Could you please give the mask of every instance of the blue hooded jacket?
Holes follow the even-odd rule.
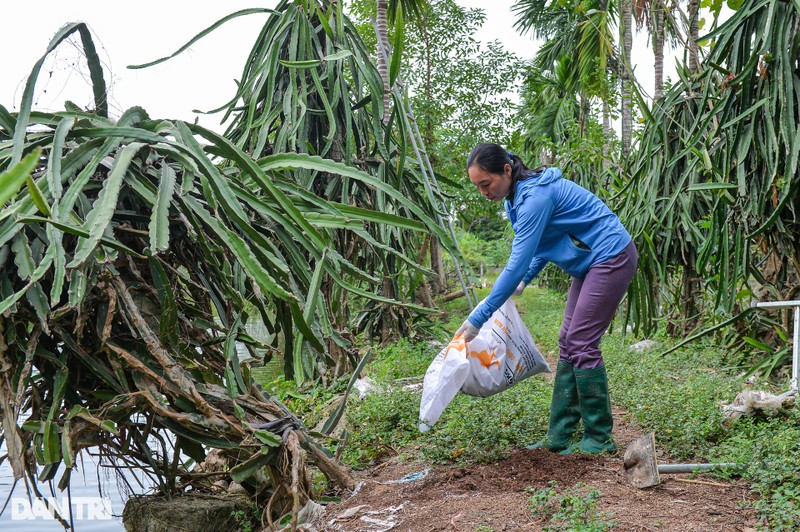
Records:
[[[563,178],[560,169],[551,167],[539,174],[517,182],[512,201],[506,200],[505,209],[514,231],[514,236],[510,258],[494,285],[488,297],[475,308],[467,319],[479,329],[511,295],[522,280],[527,284],[551,261],[575,278],[583,279],[591,267],[612,258],[625,249],[632,239],[615,214],[595,195],[573,182]]]

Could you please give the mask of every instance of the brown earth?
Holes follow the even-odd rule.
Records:
[[[550,481],[557,480],[559,492],[580,482],[599,491],[598,511],[612,514],[604,520],[617,520],[613,530],[718,531],[755,531],[756,520],[752,510],[745,507],[754,499],[743,482],[727,482],[706,476],[662,475],[660,486],[642,490],[631,487],[623,472],[622,457],[625,445],[643,434],[638,428],[625,423],[625,411],[615,409],[615,437],[620,449],[614,456],[561,455],[543,450],[515,450],[508,459],[494,463],[465,466],[434,466],[420,462],[404,462],[398,459],[390,459],[370,469],[354,473],[361,483],[354,493],[343,496],[341,502],[329,505],[316,524],[316,530],[343,532],[406,531],[461,531],[466,532],[531,531],[542,530],[548,523],[536,518],[529,508],[530,493],[527,488],[538,490],[549,486]],[[396,482],[407,475],[427,471],[423,478],[410,482]]]

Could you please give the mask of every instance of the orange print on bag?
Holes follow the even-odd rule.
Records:
[[[452,339],[448,345],[445,353],[444,358],[447,358],[447,355],[451,353],[451,349],[455,349],[457,353],[458,352],[466,351],[467,345],[465,341],[464,341],[463,334]]]
[[[500,368],[500,364],[496,357],[494,352],[491,353],[487,350],[483,350],[481,351],[469,351],[467,354],[468,357],[472,357],[476,358],[480,361],[481,365],[488,369],[495,365]]]
[[[498,327],[501,330],[507,335],[508,335],[508,329],[506,325],[501,321],[499,319],[495,318],[493,321],[494,325]]]

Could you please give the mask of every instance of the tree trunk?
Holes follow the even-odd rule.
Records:
[[[389,322],[389,312],[385,311],[381,321],[381,344],[386,345],[389,341],[391,339],[393,330],[397,330],[396,326],[392,327]],[[383,288],[382,295],[387,298],[391,299],[395,299],[395,295],[391,279],[387,274],[383,279]]]
[[[350,368],[350,364],[347,356],[347,352],[332,339],[334,338],[328,338],[326,344],[330,355],[334,362],[332,366],[332,380],[347,372]],[[331,305],[331,325],[334,330],[341,331],[345,330],[347,321],[346,314],[347,311],[343,304],[338,306],[338,310],[334,313]],[[325,302],[329,305],[337,296],[336,287],[336,283],[329,279],[322,282],[321,291]]]
[[[431,308],[436,307],[432,297],[434,292],[428,279],[422,281],[421,285],[416,294],[419,301],[421,301],[424,306]],[[426,265],[426,260],[429,255],[429,248],[432,238],[433,237],[429,234],[423,238],[422,248],[418,256],[418,259],[422,265]]]
[[[431,266],[436,275],[433,280],[433,284],[434,292],[438,294],[442,292],[446,289],[447,283],[442,258],[441,247],[438,241],[435,237],[431,236],[431,240],[430,244],[431,248]]]
[[[622,133],[622,157],[626,158],[630,150],[631,140],[632,120],[631,97],[631,78],[630,59],[632,44],[632,31],[631,27],[632,13],[632,0],[623,0],[621,8],[622,13],[620,24],[620,29],[622,33],[623,51],[620,76],[622,85],[621,95]]]
[[[430,259],[431,268],[435,274],[429,286],[433,296],[441,293],[447,288],[440,245],[437,239],[431,235],[427,235],[423,250],[423,256],[430,245]],[[428,103],[433,100],[432,89],[433,63],[431,36],[429,31],[427,10],[423,10],[423,14],[418,21],[422,34],[425,52],[425,61],[424,68],[425,72],[424,93],[425,99]],[[427,156],[431,165],[435,167],[437,163],[434,152],[431,148],[435,145],[434,130],[435,126],[433,118],[426,112],[421,119],[424,136],[423,142],[425,143]]]
[[[655,79],[654,96],[654,102],[658,102],[663,96],[664,39],[665,35],[665,11],[666,7],[663,0],[655,0],[656,17],[656,21],[654,49],[654,75]]]
[[[465,297],[465,293],[463,289],[459,287],[459,289],[452,292],[446,294],[441,297],[441,302],[447,302],[463,297]]]
[[[610,149],[612,134],[611,129],[610,110],[610,106],[607,98],[603,98],[603,132],[604,136],[603,153],[604,164],[606,167],[610,166]]]
[[[579,95],[579,132],[582,137],[586,137],[588,133],[588,125],[591,119],[591,99],[582,89]]]
[[[697,325],[699,321],[699,314],[698,299],[700,295],[701,288],[700,279],[693,266],[687,265],[683,267],[682,288],[681,314],[682,323],[682,332],[684,335],[693,330]]]
[[[425,282],[420,285],[415,294],[419,302],[424,306],[428,308],[435,308],[435,303],[433,299],[430,284]]]
[[[699,53],[698,49],[699,31],[699,14],[700,0],[689,0],[688,10],[689,26],[689,41],[688,45],[689,51],[689,60],[688,65],[691,73],[697,73],[699,66]]]
[[[390,93],[388,67],[389,46],[388,37],[388,29],[387,14],[388,4],[387,0],[377,0],[376,22],[378,33],[377,56],[377,65],[379,73],[383,81],[384,87],[383,101],[384,109],[383,121],[384,125],[388,124],[389,118]]]
[[[425,49],[425,102],[432,102],[432,88],[433,60],[431,51],[432,47],[430,40],[430,34],[428,24],[427,9],[426,14],[420,21]],[[425,113],[424,119],[425,142],[428,149],[434,145],[434,122],[432,117],[429,113]]]
[[[384,87],[383,100],[384,111],[383,116],[383,124],[387,126],[389,119],[390,92],[388,66],[389,56],[388,25],[387,12],[388,8],[388,4],[387,0],[377,0],[376,13],[376,23],[378,36],[377,51],[377,68],[383,82]],[[390,339],[393,329],[390,325],[388,315],[384,315],[381,320],[381,343],[386,344]],[[383,296],[392,299],[395,297],[391,278],[387,272],[383,279]]]

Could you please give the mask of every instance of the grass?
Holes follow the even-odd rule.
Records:
[[[744,416],[727,428],[722,425],[721,402],[730,402],[743,387],[742,380],[724,366],[723,352],[710,344],[691,346],[662,357],[657,349],[635,356],[622,348],[619,337],[608,338],[606,351],[613,402],[627,408],[632,419],[647,431],[656,430],[659,446],[666,449],[673,459],[690,459],[694,461],[735,462],[742,464],[738,471],[722,471],[721,476],[739,474],[750,484],[751,490],[760,496],[755,508],[765,529],[776,531],[800,529],[800,413],[794,408],[778,417]]]
[[[597,489],[578,483],[571,488],[560,491],[557,482],[551,481],[548,487],[536,491],[530,490],[532,495],[529,501],[530,509],[539,523],[544,524],[542,530],[546,532],[565,531],[598,532],[604,532],[609,530],[617,524],[612,515],[597,510],[597,503],[602,495]]]
[[[628,411],[630,419],[647,431],[656,431],[659,447],[667,451],[669,461],[731,461],[741,464],[739,471],[721,471],[719,475],[741,474],[760,499],[754,504],[765,530],[797,530],[800,525],[800,416],[796,408],[775,418],[744,417],[726,429],[722,424],[720,402],[731,401],[744,386],[734,369],[725,368],[724,352],[712,343],[697,344],[660,356],[674,341],[658,337],[659,347],[637,354],[628,349],[638,338],[623,337],[619,324],[604,339],[602,346],[609,376],[612,401]],[[342,459],[355,468],[369,467],[384,456],[398,454],[405,460],[423,459],[438,463],[457,462],[490,462],[507,457],[513,449],[538,441],[546,432],[552,385],[539,374],[493,397],[478,399],[459,394],[445,410],[438,423],[427,434],[417,431],[420,392],[402,388],[410,380],[419,380],[442,345],[404,341],[377,351],[366,372],[386,389],[349,405],[347,417],[351,432]],[[564,308],[564,295],[529,287],[516,302],[521,314],[544,356],[556,353],[558,332]],[[440,341],[445,343],[469,313],[463,299],[445,304]],[[314,397],[307,393],[300,402]]]

